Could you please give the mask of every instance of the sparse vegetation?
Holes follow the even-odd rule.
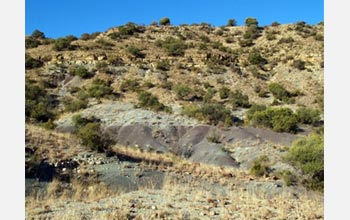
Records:
[[[113,91],[113,88],[110,87],[109,83],[103,80],[99,79],[95,79],[89,87],[88,86],[87,92],[90,97],[99,98],[105,97],[109,95],[112,95]]]
[[[25,54],[25,68],[27,69],[31,69],[38,68],[43,66],[43,62],[30,56],[29,54]]]
[[[141,91],[138,95],[138,106],[142,108],[144,108],[155,111],[160,111],[171,112],[171,108],[164,105],[165,104],[160,103],[157,97],[157,96],[145,91]]]
[[[157,40],[156,42],[156,46],[164,48],[169,56],[183,56],[187,47],[184,41],[180,39],[178,39],[171,37],[169,37],[164,40]]]
[[[250,171],[253,175],[260,176],[268,175],[269,171],[269,167],[268,164],[269,160],[267,156],[265,155],[263,155],[258,158],[259,159],[254,160],[253,165],[250,170]]]

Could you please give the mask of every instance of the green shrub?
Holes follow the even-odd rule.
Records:
[[[43,66],[43,62],[37,59],[35,59],[28,54],[25,54],[25,68],[28,69],[38,68]]]
[[[63,106],[64,104],[65,111],[72,112],[73,112],[77,111],[81,109],[85,109],[86,108],[88,104],[88,100],[86,99],[75,99],[67,97],[66,97],[62,100]]]
[[[75,46],[71,45],[71,42],[72,38],[66,39],[68,38],[59,38],[57,39],[56,39],[54,43],[53,48],[56,51],[73,50],[75,49]]]
[[[170,69],[170,64],[168,60],[159,60],[161,61],[157,62],[156,67],[156,69],[165,71],[169,71]]]
[[[253,165],[250,170],[250,173],[256,176],[261,176],[268,175],[269,171],[269,168],[268,164],[269,160],[267,156],[265,155],[263,155],[258,158],[259,159],[254,160]]]
[[[250,118],[249,123],[254,126],[270,128],[277,132],[283,132],[296,133],[298,130],[298,122],[296,116],[291,109],[287,108],[268,108],[268,109],[261,111],[256,111],[252,114],[250,111],[250,116],[246,116],[246,120]]]
[[[236,26],[236,22],[237,23],[235,19],[229,19],[227,23],[227,26]]]
[[[216,90],[212,88],[208,88],[207,92],[204,94],[203,98],[203,102],[206,103],[210,103],[216,92]]]
[[[283,38],[285,37],[281,38],[278,42],[279,44],[284,43],[290,43],[294,42],[294,39],[291,37]]]
[[[159,21],[159,24],[162,25],[170,25],[170,19],[167,17],[163,17],[165,18],[161,18]]]
[[[87,90],[89,96],[91,97],[100,98],[104,97],[113,93],[113,88],[110,87],[109,83],[106,82],[106,81],[99,79],[95,79]]]
[[[272,32],[267,32],[266,35],[266,39],[270,41],[277,39],[276,38],[275,34]]]
[[[134,56],[138,58],[145,58],[145,54],[143,52],[142,54],[142,49],[139,48],[134,46],[130,46],[127,48],[127,52]]]
[[[249,47],[254,45],[254,44],[252,39],[243,39],[239,41],[239,45],[242,47]]]
[[[232,91],[228,88],[224,86],[225,87],[221,87],[219,90],[219,93],[220,99],[224,99],[228,98],[231,92]]]
[[[90,122],[78,129],[77,136],[80,140],[82,144],[90,148],[99,152],[102,152],[108,145],[107,141],[105,140],[103,135],[102,132],[101,127],[99,123]]]
[[[291,101],[292,94],[281,85],[277,83],[270,83],[268,87],[270,92],[272,93],[274,97],[284,102],[288,103],[292,102]]]
[[[78,66],[73,70],[72,70],[73,72],[71,73],[84,79],[86,79],[91,78],[93,75],[94,74],[90,73],[88,69],[87,69],[83,66]]]
[[[245,114],[245,119],[246,123],[247,123],[252,120],[253,117],[256,112],[259,112],[264,111],[268,108],[264,105],[253,104]]]
[[[254,51],[250,53],[248,57],[248,60],[251,64],[256,65],[260,65],[260,66],[264,65],[268,63],[266,59],[262,57],[258,51]]]
[[[40,41],[34,38],[30,37],[29,37],[25,39],[25,47],[26,49],[35,48],[39,46],[40,45],[41,45]]]
[[[321,118],[320,117],[320,113],[319,111],[315,109],[311,109],[303,107],[304,108],[299,108],[296,112],[297,118],[299,122],[299,123],[315,125],[319,122]]]
[[[120,90],[123,92],[129,91],[129,90],[133,92],[135,92],[139,90],[140,86],[139,82],[137,80],[133,79],[127,79],[122,82],[120,86]]]
[[[245,19],[245,25],[249,27],[249,26],[253,25],[258,26],[258,22],[257,19],[249,17]]]
[[[55,115],[53,110],[54,108],[52,101],[54,101],[47,93],[43,87],[35,84],[29,80],[27,79],[26,78],[25,87],[25,114],[26,120],[30,120],[31,119],[37,122],[41,123],[46,122],[50,119],[53,119]]]
[[[138,106],[144,108],[155,111],[163,111],[170,112],[171,110],[170,108],[159,102],[158,98],[154,95],[148,92],[144,91],[143,91],[138,94]]]
[[[224,125],[229,126],[233,124],[234,120],[234,116],[232,116],[230,110],[225,108],[224,106],[219,104],[213,103],[204,103],[204,104],[200,106],[196,106],[192,105],[184,106],[181,113],[190,117],[193,117],[199,120],[203,120],[210,124],[214,125],[218,125],[220,123]]]
[[[216,75],[225,73],[226,71],[227,73],[227,69],[223,66],[216,64],[211,63],[207,64],[207,72],[210,74],[216,74]]]
[[[187,47],[187,46],[183,40],[174,38],[173,37],[169,37],[162,41],[163,40],[158,40],[155,42],[156,46],[164,48],[169,56],[183,56]]]
[[[324,139],[323,134],[311,134],[305,137],[302,137],[293,142],[289,150],[288,154],[286,158],[290,163],[302,170],[302,171],[306,176],[303,182],[307,187],[314,189],[318,189],[322,190],[324,183]]]
[[[75,128],[79,129],[83,127],[89,123],[100,123],[101,121],[101,120],[93,116],[85,117],[84,118],[81,114],[77,114],[72,117],[72,121]]]
[[[221,136],[216,133],[213,133],[211,134],[206,137],[207,141],[211,143],[215,143],[217,144],[221,143],[220,137]]]
[[[243,94],[241,91],[237,90],[229,94],[229,102],[232,104],[233,108],[234,109],[238,107],[241,107],[246,108],[250,107],[249,98],[248,96]]]
[[[305,68],[305,64],[307,64],[303,61],[301,60],[294,60],[293,65],[292,66],[297,69],[300,70],[304,70]]]
[[[316,34],[314,37],[315,40],[320,41],[324,41],[324,36],[321,34]]]
[[[193,90],[189,87],[183,84],[178,84],[176,85],[175,85],[173,89],[175,92],[177,98],[181,100],[188,100],[189,94],[190,96],[193,92]]]
[[[286,186],[291,186],[296,184],[298,180],[296,175],[291,172],[292,171],[286,170],[282,170],[284,171],[280,171],[275,173],[277,177],[281,179],[285,182]]]
[[[33,31],[31,35],[32,38],[37,39],[45,39],[45,34],[37,29]]]

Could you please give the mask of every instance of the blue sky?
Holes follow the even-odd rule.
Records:
[[[261,26],[270,24],[275,21],[283,24],[288,23],[294,23],[298,21],[304,21],[310,24],[316,24],[324,19],[324,4],[323,0],[227,0],[178,0],[174,1],[158,0],[122,0],[25,0],[25,34],[30,35],[36,28],[44,32],[47,37],[55,38],[65,36],[72,34],[78,37],[83,33],[91,33],[97,31],[103,32],[112,27],[122,25],[128,22],[133,22],[148,25],[153,21],[158,21],[163,17],[169,17],[173,25],[198,23],[205,22],[217,26],[225,25],[228,19],[232,18],[236,20],[238,25],[244,25],[244,20],[248,17],[252,17],[256,18]]]

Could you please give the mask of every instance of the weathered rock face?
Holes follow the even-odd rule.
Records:
[[[81,112],[83,116],[93,115],[101,119],[104,127],[104,132],[116,143],[127,146],[137,146],[146,151],[167,152],[172,152],[196,162],[226,166],[243,167],[241,168],[248,169],[254,160],[261,155],[268,154],[272,157],[280,154],[279,150],[272,147],[275,145],[280,145],[289,146],[296,136],[292,134],[274,132],[266,129],[233,127],[222,129],[215,126],[206,125],[202,125],[195,120],[178,115],[159,114],[142,109],[136,109],[130,104],[116,103],[111,103],[96,105]],[[70,132],[75,130],[70,117],[59,119],[57,130],[64,132]],[[213,144],[207,140],[213,136],[217,136],[219,142]],[[223,145],[235,145],[234,149],[223,149]],[[278,156],[276,156],[276,161],[278,160]]]

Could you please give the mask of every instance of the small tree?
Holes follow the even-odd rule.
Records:
[[[245,24],[245,25],[249,27],[249,26],[253,25],[258,26],[258,22],[257,19],[249,17],[247,19],[246,17]]]
[[[33,31],[31,35],[32,38],[37,39],[45,39],[45,34],[37,29]]]
[[[227,23],[227,26],[236,26],[236,20],[234,19],[229,19]]]
[[[170,19],[167,17],[163,17],[165,18],[161,18],[159,21],[159,24],[162,25],[170,25]]]

